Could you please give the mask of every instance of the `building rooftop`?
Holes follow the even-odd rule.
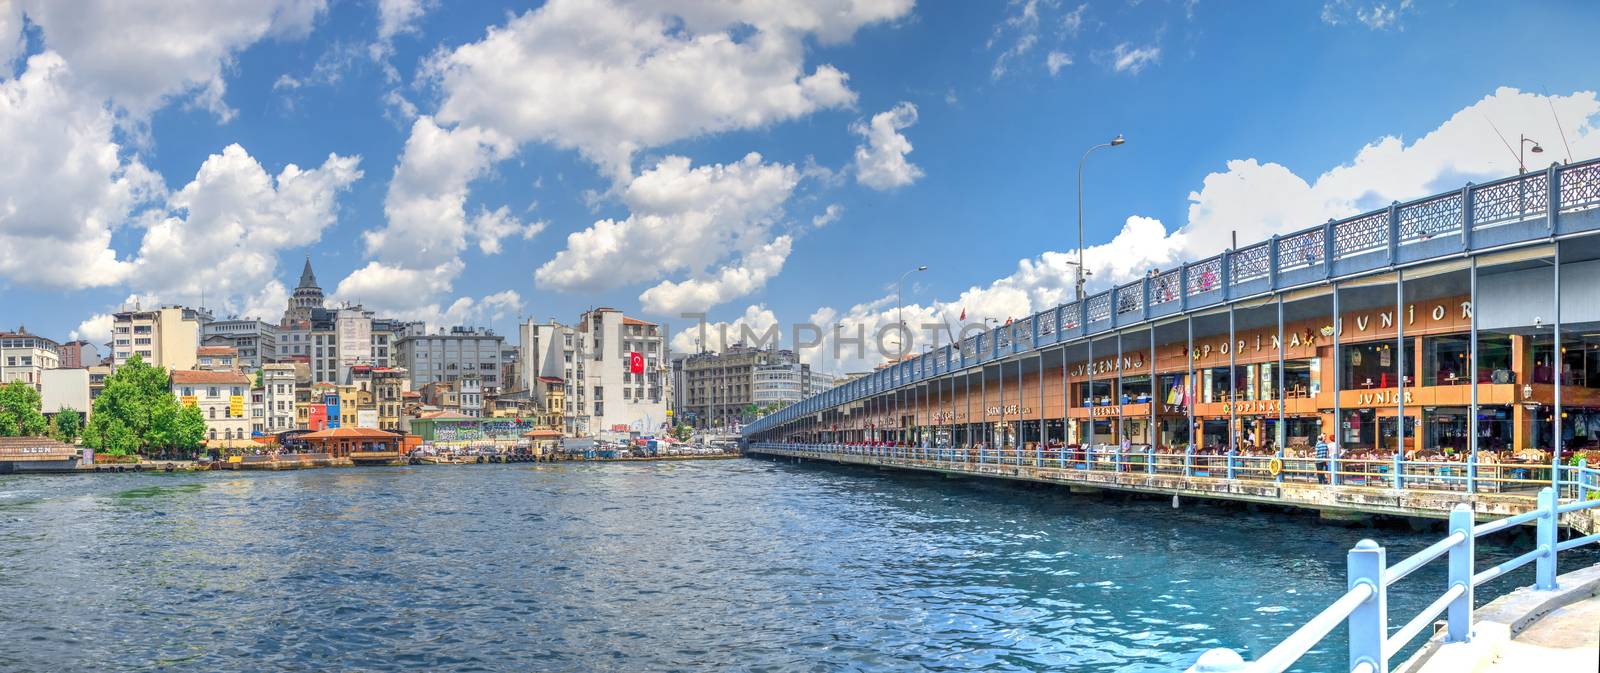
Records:
[[[171,373],[171,382],[178,385],[243,384],[250,384],[250,378],[244,374],[233,372],[190,370],[176,370]]]

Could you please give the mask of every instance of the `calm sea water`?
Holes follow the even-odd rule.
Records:
[[[1262,652],[1321,608],[1344,587],[1344,553],[1358,538],[1375,535],[1391,546],[1391,561],[1432,541],[1437,534],[1324,527],[1308,516],[1256,513],[1200,505],[1071,496],[1060,490],[755,460],[674,463],[337,469],[299,472],[0,478],[0,671],[1179,671],[1205,648],[1224,645]],[[1442,588],[1442,567],[1413,575],[1391,597],[1392,613],[1408,618]],[[1305,661],[1304,670],[1336,669],[1344,659],[1343,640]],[[1483,562],[1510,557],[1490,548]]]

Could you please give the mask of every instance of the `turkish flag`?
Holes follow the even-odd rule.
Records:
[[[965,308],[963,308],[958,319],[960,321],[965,321],[966,319],[966,312]]]
[[[631,352],[629,355],[629,367],[632,374],[641,374],[645,373],[645,359],[641,352]]]

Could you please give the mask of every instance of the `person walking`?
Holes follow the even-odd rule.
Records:
[[[1330,443],[1333,437],[1329,434],[1326,438],[1320,435],[1314,449],[1316,461],[1317,478],[1319,484],[1329,484],[1328,478]]]

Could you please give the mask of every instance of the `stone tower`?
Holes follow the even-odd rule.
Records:
[[[308,254],[297,286],[293,292],[283,318],[284,323],[295,321],[311,320],[312,309],[323,307],[324,295],[322,289],[318,286]]]

